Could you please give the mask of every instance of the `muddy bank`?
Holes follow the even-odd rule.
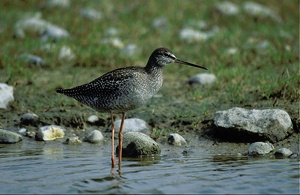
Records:
[[[210,154],[235,155],[240,154],[246,154],[250,144],[256,141],[265,141],[263,140],[257,140],[246,137],[243,139],[235,139],[234,135],[230,136],[220,135],[217,130],[213,122],[214,111],[219,107],[225,109],[230,105],[217,105],[205,103],[206,109],[203,113],[203,103],[189,99],[184,101],[183,95],[175,99],[171,96],[164,96],[152,99],[148,104],[127,113],[127,118],[136,117],[145,120],[150,127],[151,137],[161,145],[162,151],[171,149],[167,141],[167,134],[175,132],[181,134],[186,140],[188,144],[183,147],[172,147],[177,148],[175,153],[183,153],[196,150],[203,153]],[[111,121],[109,114],[101,113],[96,112],[86,106],[72,102],[71,104],[62,106],[58,108],[50,108],[42,112],[36,113],[39,119],[29,122],[19,120],[24,113],[17,109],[12,104],[8,110],[4,110],[0,113],[1,119],[1,127],[18,133],[20,128],[26,128],[31,134],[26,139],[30,142],[36,142],[34,136],[39,127],[47,125],[59,125],[65,127],[66,131],[65,138],[59,139],[56,143],[63,143],[66,139],[75,135],[81,139],[94,129],[100,130],[106,138],[104,144],[109,145],[111,133],[108,131]],[[293,122],[293,132],[290,136],[283,140],[273,144],[275,149],[283,147],[288,148],[295,153],[299,153],[299,119],[297,116],[298,112],[296,103],[288,103],[277,101],[277,105],[284,106],[286,111],[290,114]],[[243,105],[249,109],[260,109],[272,104],[273,100],[269,100]],[[88,116],[95,114],[101,119],[95,124],[87,122]],[[115,118],[119,119],[120,115]]]

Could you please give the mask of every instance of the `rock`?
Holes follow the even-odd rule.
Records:
[[[69,32],[64,29],[58,26],[54,25],[50,23],[48,23],[45,30],[42,35],[41,39],[42,41],[46,41],[50,39],[52,40],[56,40],[69,37]]]
[[[139,51],[136,45],[134,44],[129,44],[127,45],[123,48],[121,50],[121,55],[126,57],[130,56],[134,56],[138,54],[139,52]]]
[[[130,132],[142,132],[148,134],[150,134],[149,129],[146,122],[144,120],[136,118],[128,118],[130,119],[125,119],[124,123],[123,132],[123,133]],[[121,120],[118,120],[114,122],[115,128],[115,132],[119,132],[120,127],[121,123]],[[110,129],[111,131],[111,127],[110,125]]]
[[[129,133],[125,133],[123,138],[122,153],[123,157],[135,157],[147,155],[146,156],[150,155],[159,154],[160,154],[161,150],[159,146],[152,138],[147,135],[143,133],[137,132],[127,132]],[[119,147],[119,145],[116,149],[117,152]]]
[[[90,115],[92,116],[89,116],[87,121],[90,123],[97,123],[95,122],[99,121],[99,117],[95,115]]]
[[[68,144],[72,145],[81,144],[82,142],[79,138],[78,136],[74,136],[76,137],[72,137],[67,139],[66,140],[64,143],[64,144]]]
[[[29,65],[33,65],[44,66],[46,65],[45,61],[40,57],[36,55],[24,53],[25,54],[20,55],[20,58],[26,61]]]
[[[36,114],[32,113],[27,113],[23,114],[20,120],[21,120],[21,124],[26,125],[31,125],[29,124],[33,125],[36,125],[38,121],[38,116]]]
[[[1,129],[0,130],[0,143],[9,144],[16,143],[22,141],[22,136],[18,134],[7,130]]]
[[[104,140],[104,136],[102,134],[99,130],[94,130],[88,134],[83,140],[87,142],[94,143],[98,143]]]
[[[199,74],[198,74],[189,79],[188,82],[190,85],[195,84],[200,84],[204,85],[207,84],[211,84],[215,82],[216,78],[217,77],[213,74],[205,73],[201,73]]]
[[[220,2],[215,6],[216,10],[222,14],[227,15],[232,15],[230,16],[237,15],[239,13],[239,9],[236,5],[231,2],[227,1],[224,1]]]
[[[41,13],[38,13],[33,16],[23,16],[24,19],[19,20],[16,24],[15,27],[15,34],[17,37],[24,38],[25,36],[25,32],[28,32],[36,34],[41,35],[41,39],[45,41],[49,39],[50,38],[55,39],[53,40],[64,38],[69,36],[69,33],[65,30],[53,24],[42,19],[41,18]]]
[[[269,153],[274,150],[274,146],[270,143],[266,142],[268,143],[262,142],[254,142],[256,143],[252,143],[249,148],[248,153],[248,154],[253,156],[258,155],[264,155]]]
[[[27,131],[27,129],[25,128],[21,128],[21,130],[20,128],[18,132],[23,135],[26,135]]]
[[[95,115],[92,115],[88,117],[87,122],[92,125],[101,126],[106,126],[106,121],[104,119],[100,118],[99,117]]]
[[[65,62],[69,62],[75,59],[76,56],[75,55],[72,51],[70,47],[66,46],[62,46],[59,51],[58,55],[58,59],[61,61]]]
[[[39,128],[38,132],[36,134],[36,138],[37,140],[46,141],[54,140],[58,138],[63,138],[65,134],[64,131],[65,131],[62,127],[54,125],[47,125],[49,126],[44,126]]]
[[[292,130],[292,122],[287,112],[283,110],[276,109],[254,110],[249,110],[241,108],[235,107],[228,110],[215,112],[214,123],[217,127],[221,127],[221,131],[231,131],[227,133],[243,133],[246,135],[256,136],[256,137],[261,139],[262,137],[274,143],[274,142],[282,140],[290,134]]]
[[[209,37],[208,33],[203,32],[190,28],[185,28],[180,31],[180,37],[181,39],[186,41],[188,43],[203,41],[207,40]]]
[[[183,137],[177,133],[171,133],[170,135],[169,133],[168,139],[168,143],[172,145],[179,146],[187,144],[187,143]]]
[[[293,154],[293,152],[286,148],[280,148],[275,151],[275,156],[280,157],[287,157]]]
[[[51,8],[58,8],[58,7],[62,8],[66,8],[70,6],[70,0],[47,0],[46,3],[46,7]]]
[[[122,49],[124,47],[124,43],[122,42],[120,38],[114,37],[112,38],[106,38],[102,39],[102,43],[104,44],[108,44],[114,46],[115,48]]]
[[[219,31],[219,29],[218,27],[214,27],[212,30],[204,32],[199,30],[196,30],[190,27],[189,27],[181,30],[179,35],[181,39],[187,42],[187,43],[200,42],[206,41],[209,38],[215,35],[215,33]]]
[[[91,20],[100,20],[102,18],[102,14],[100,12],[93,9],[87,8],[83,8],[82,10],[81,8],[79,15],[80,13],[80,16],[84,17]]]
[[[10,86],[4,83],[0,83],[0,108],[5,109],[7,109],[7,107],[9,103],[10,102],[14,100],[13,91],[13,87]]]
[[[152,27],[156,29],[162,30],[166,30],[168,26],[169,22],[167,18],[157,18],[153,20],[152,23]]]
[[[245,2],[243,6],[244,11],[249,15],[257,17],[266,18],[270,18],[277,22],[281,22],[282,20],[280,16],[275,12],[266,6],[260,4],[255,2],[253,2],[247,1],[249,2]]]

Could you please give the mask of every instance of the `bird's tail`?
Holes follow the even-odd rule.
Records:
[[[64,89],[61,88],[54,90],[58,93],[66,95],[72,97],[76,94],[73,93],[76,92],[72,89]]]

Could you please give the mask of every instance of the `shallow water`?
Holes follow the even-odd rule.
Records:
[[[196,149],[186,154],[169,155],[170,150],[163,150],[162,155],[154,158],[132,159],[124,159],[121,168],[122,175],[118,174],[117,168],[111,172],[110,161],[110,148],[109,144],[104,144],[96,145],[85,143],[78,146],[64,145],[59,142],[31,142],[20,143],[12,145],[4,145],[0,150],[0,171],[1,175],[0,180],[0,192],[3,193],[153,193],[238,193],[287,193],[292,194],[299,193],[299,163],[298,159],[277,159],[255,158],[211,155],[202,155]]]

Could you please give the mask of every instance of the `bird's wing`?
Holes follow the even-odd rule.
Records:
[[[141,67],[126,67],[128,68],[124,68],[116,69],[103,75],[87,84],[82,85],[69,89],[64,89],[58,92],[66,95],[73,96],[79,95],[90,96],[95,96],[97,94],[110,93],[108,92],[116,91],[129,85],[131,85],[132,81],[133,81],[136,74],[139,74],[143,72]]]

